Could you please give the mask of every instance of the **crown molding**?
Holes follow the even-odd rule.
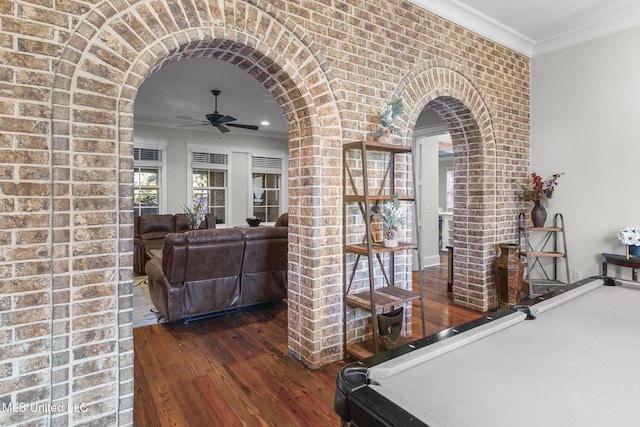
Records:
[[[534,41],[490,17],[456,0],[408,0],[409,2],[433,13],[491,40],[505,46],[529,57],[533,54],[535,43]]]
[[[534,40],[529,38],[496,20],[472,8],[458,0],[407,0],[418,6],[495,42],[503,45],[530,58],[539,55],[559,50],[635,27],[640,26],[640,8],[627,8],[624,14],[603,19],[565,32],[543,40]]]
[[[623,15],[616,16],[574,29],[545,40],[540,40],[534,47],[532,56],[536,56],[552,52],[610,35],[629,29],[640,26],[640,9],[633,11],[628,11]]]

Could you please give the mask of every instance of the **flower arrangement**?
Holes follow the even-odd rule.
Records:
[[[521,190],[518,195],[519,199],[527,202],[531,201],[535,202],[539,201],[544,202],[552,198],[554,192],[557,186],[557,180],[563,173],[556,173],[544,180],[534,172],[530,175],[529,182],[525,184],[515,181]]]
[[[394,133],[401,136],[400,130],[393,125],[394,119],[403,112],[403,106],[402,99],[397,99],[390,102],[383,102],[377,111],[381,126],[377,131],[367,134],[367,136],[373,136],[377,137],[386,136]]]
[[[187,206],[183,206],[183,209],[188,218],[189,226],[190,230],[195,230],[199,228],[201,223],[204,218],[204,203],[202,199],[194,200],[193,209],[192,209]]]
[[[395,239],[397,236],[397,226],[406,226],[407,220],[400,210],[399,201],[399,194],[395,193],[390,200],[381,206],[377,206],[372,209],[374,218],[381,220],[384,228],[384,234],[387,239]]]
[[[640,256],[640,228],[633,226],[627,226],[619,231],[618,235],[618,239],[625,247],[626,257],[628,260],[630,254],[636,256]]]
[[[627,226],[619,231],[618,236],[618,240],[624,245],[640,246],[640,228],[633,226]]]

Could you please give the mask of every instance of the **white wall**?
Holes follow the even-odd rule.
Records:
[[[566,222],[571,279],[599,274],[601,266],[600,257],[601,252],[624,253],[624,248],[616,240],[617,230],[628,225],[640,225],[640,192],[638,188],[640,166],[640,56],[637,51],[640,44],[640,27],[532,59],[531,106],[531,169],[545,178],[555,172],[564,172],[558,183],[557,191],[547,207],[549,213],[562,212]],[[609,274],[630,278],[630,270],[609,266]]]
[[[419,164],[416,173],[416,178],[420,191],[418,199],[420,213],[421,231],[420,240],[422,260],[422,267],[440,264],[438,229],[439,174],[438,157],[438,146],[439,136],[420,136],[416,138],[419,156]]]
[[[250,203],[251,178],[250,161],[251,155],[266,156],[277,154],[284,156],[285,160],[283,166],[283,194],[287,194],[288,143],[286,138],[282,140],[278,139],[262,138],[234,133],[221,134],[214,132],[206,132],[183,129],[164,128],[149,126],[136,126],[134,130],[134,143],[165,143],[167,147],[167,181],[166,208],[165,213],[178,213],[183,212],[183,206],[190,204],[191,199],[188,191],[190,187],[189,182],[191,178],[190,174],[188,154],[188,146],[219,147],[230,153],[229,164],[232,173],[228,175],[230,189],[229,193],[228,226],[241,225],[246,225],[245,219],[249,216],[251,208]],[[287,197],[281,197],[282,213],[287,210]]]

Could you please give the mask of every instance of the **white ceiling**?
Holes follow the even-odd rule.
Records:
[[[221,91],[218,100],[218,112],[238,119],[234,123],[260,126],[258,132],[229,127],[233,134],[248,135],[282,139],[287,137],[287,127],[282,112],[271,93],[251,76],[233,64],[220,60],[205,58],[195,58],[180,61],[167,65],[146,79],[140,88],[135,102],[134,121],[136,125],[149,125],[175,128],[188,125],[185,129],[210,132],[220,134],[217,129],[208,124],[200,125],[197,120],[206,121],[205,115],[215,110],[215,99],[210,90],[216,89]],[[271,124],[265,127],[260,124],[264,119]],[[189,117],[195,120],[187,120],[182,117]]]
[[[640,0],[408,0],[419,6],[530,57],[553,51],[640,25]],[[150,76],[141,87],[136,99],[134,120],[136,125],[151,125],[175,128],[198,123],[179,117],[190,117],[196,120],[205,120],[205,114],[214,112],[214,98],[210,90],[217,89],[222,92],[218,100],[218,109],[221,114],[231,115],[237,119],[236,123],[257,125],[261,128],[257,132],[231,128],[234,134],[244,134],[284,139],[287,134],[287,128],[281,111],[271,94],[254,79],[234,65],[218,60],[200,58],[180,61],[167,66]],[[220,133],[210,125],[199,125],[185,128],[194,130]],[[269,126],[260,126],[262,119],[269,121]]]
[[[640,25],[640,1],[636,0],[409,0],[410,2],[530,57],[564,48]]]

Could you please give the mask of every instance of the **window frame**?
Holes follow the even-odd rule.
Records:
[[[207,146],[192,144],[188,144],[187,151],[187,189],[185,205],[191,207],[193,203],[193,197],[195,189],[193,181],[194,170],[222,170],[225,172],[224,201],[224,222],[218,223],[219,218],[216,218],[216,227],[224,227],[228,226],[231,213],[231,209],[229,205],[229,196],[231,185],[231,169],[230,165],[231,157],[231,150],[215,146]],[[206,163],[199,164],[194,161],[194,153],[202,153],[210,155],[217,155],[226,156],[226,164]],[[208,205],[206,212],[209,212]]]
[[[454,187],[455,181],[455,167],[446,167],[445,170],[446,182],[445,186],[446,196],[446,205],[445,207],[446,211],[453,211],[454,207],[454,195],[455,191]]]
[[[265,150],[263,151],[254,151],[250,152],[249,161],[249,176],[248,182],[250,186],[248,197],[248,206],[249,212],[247,212],[248,216],[254,216],[254,207],[253,200],[254,200],[253,173],[259,173],[276,174],[280,175],[279,180],[278,216],[287,211],[287,204],[288,186],[289,155],[278,151],[271,151]],[[280,159],[280,169],[254,167],[254,158]],[[264,221],[263,217],[263,224],[268,225],[275,224],[275,221]]]
[[[141,168],[158,169],[158,196],[159,200],[158,207],[159,214],[166,212],[167,206],[167,169],[167,146],[166,142],[134,141],[134,149],[145,149],[156,150],[160,152],[160,160],[136,160],[134,155],[133,169],[133,173],[135,176],[136,170]],[[135,206],[135,201],[133,201],[132,206],[134,216],[138,216],[135,213],[140,211]],[[136,189],[135,180],[133,180],[133,184],[134,198]]]

